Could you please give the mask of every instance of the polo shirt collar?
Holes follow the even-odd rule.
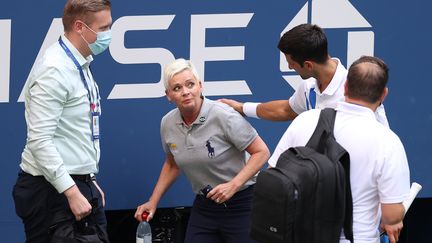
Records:
[[[337,61],[337,68],[331,81],[322,94],[325,94],[329,96],[333,96],[342,84],[341,83],[346,81],[347,71],[346,69],[338,58],[333,58],[331,59]],[[319,95],[320,91],[316,80],[315,85],[315,90]]]
[[[93,59],[92,55],[90,55],[86,58],[84,57],[68,39],[64,34],[61,37],[61,38],[65,44],[69,49],[73,55],[77,60],[79,64],[83,67],[84,66],[89,66]]]
[[[200,112],[198,116],[194,122],[190,125],[200,125],[204,124],[207,119],[211,106],[210,104],[210,100],[204,97],[203,100],[202,106],[201,107]],[[185,125],[185,124],[182,118],[180,110],[177,107],[177,113],[176,124],[179,125]]]
[[[368,117],[375,120],[376,118],[375,113],[369,108],[361,105],[345,102],[347,101],[341,101],[339,102],[338,102],[336,107],[336,111],[340,111],[345,113],[352,114],[356,116],[361,116]]]

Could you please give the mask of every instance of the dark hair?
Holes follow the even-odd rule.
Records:
[[[88,25],[93,21],[93,14],[89,15],[88,13],[95,13],[106,9],[111,10],[111,4],[110,0],[68,0],[64,8],[64,13],[62,19],[65,32],[66,31],[70,31],[74,23],[78,18]]]
[[[388,81],[388,74],[389,70],[386,64],[380,59],[376,57],[368,56],[362,56],[351,65],[348,72],[347,81],[347,95],[349,98],[358,99],[372,104],[378,101],[383,93]]]
[[[305,24],[301,24],[284,33],[279,42],[278,47],[280,51],[291,56],[291,58],[302,66],[305,61],[313,61],[317,63],[324,63],[328,58],[328,45],[326,36],[322,29],[318,25]]]

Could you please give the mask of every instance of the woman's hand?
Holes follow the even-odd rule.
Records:
[[[227,183],[220,184],[214,188],[207,194],[207,198],[209,198],[217,203],[224,203],[228,200],[238,191],[240,187],[236,185],[231,181]]]
[[[139,222],[143,221],[142,214],[145,212],[149,213],[148,214],[146,221],[150,221],[153,217],[156,210],[157,206],[149,201],[137,207],[137,209],[134,215],[134,216]]]

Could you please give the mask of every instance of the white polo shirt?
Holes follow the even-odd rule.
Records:
[[[331,58],[338,63],[336,71],[332,79],[326,89],[321,93],[315,78],[311,78],[304,80],[295,92],[289,99],[289,103],[294,112],[300,114],[305,111],[312,109],[312,107],[317,109],[330,108],[335,108],[337,103],[340,101],[344,101],[344,85],[347,78],[348,71],[347,70],[340,61],[340,60],[336,58]],[[389,126],[386,116],[384,107],[382,104],[375,113],[376,115],[376,119],[384,125]],[[316,102],[313,101],[313,96],[315,96]],[[311,92],[315,92],[312,95]]]
[[[338,102],[334,133],[337,142],[347,150],[350,156],[350,176],[353,201],[353,229],[355,242],[366,243],[379,243],[379,234],[378,229],[380,221],[380,203],[400,203],[409,196],[410,182],[408,163],[404,148],[398,136],[387,127],[377,121],[373,111],[365,107],[344,102]],[[313,110],[301,113],[291,124],[279,142],[275,151],[269,161],[270,166],[275,166],[280,154],[290,147],[303,146],[307,143],[314,131],[318,121],[320,110]]]

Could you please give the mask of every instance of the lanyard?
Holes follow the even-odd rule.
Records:
[[[92,112],[97,108],[95,107],[100,105],[98,104],[99,96],[99,92],[96,86],[95,84],[94,87],[96,91],[97,98],[94,103],[92,100],[94,100],[92,92],[91,93],[83,71],[81,66],[78,62],[77,60],[71,52],[70,50],[65,44],[60,37],[59,42],[60,45],[69,57],[74,63],[79,71],[81,79],[88,93],[88,97],[90,104],[91,112]]]

